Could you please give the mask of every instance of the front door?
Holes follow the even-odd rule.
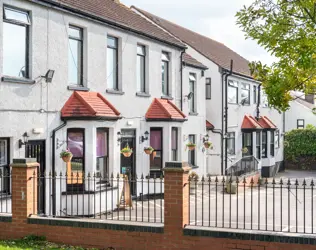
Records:
[[[9,142],[10,142],[9,138],[0,138],[0,185],[0,195],[9,195],[10,193],[10,169],[9,165],[10,163],[9,156],[10,158],[9,146]]]
[[[25,147],[25,154],[26,158],[36,158],[37,161],[40,165],[37,175],[38,177],[38,214],[45,214],[45,173],[46,169],[45,160],[46,159],[45,154],[45,140],[34,140],[32,141],[28,141],[28,142]]]
[[[133,150],[133,154],[129,157],[125,157],[122,153],[121,156],[121,174],[125,174],[130,176],[131,180],[136,180],[135,179],[136,173],[136,168],[135,164],[136,160],[136,154],[135,156],[136,150],[136,137],[135,130],[129,129],[131,130],[122,130],[121,133],[121,149],[125,148],[127,145]],[[131,181],[130,185],[131,187],[131,194],[134,195],[136,194],[136,183],[135,181]]]

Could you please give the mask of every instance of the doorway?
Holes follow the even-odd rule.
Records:
[[[38,177],[38,214],[41,215],[45,214],[45,182],[45,177],[46,165],[45,163],[46,159],[45,140],[29,140],[25,146],[25,157],[28,158],[35,158],[38,163],[40,164],[37,175]]]
[[[122,155],[121,153],[121,165],[120,170],[121,174],[125,174],[128,175],[131,180],[135,180],[136,172],[136,130],[132,129],[121,130],[121,149],[125,148],[127,145],[133,150],[133,154],[129,157],[124,157],[123,153]],[[136,194],[136,181],[132,181],[130,184],[131,190],[131,194],[134,195]]]

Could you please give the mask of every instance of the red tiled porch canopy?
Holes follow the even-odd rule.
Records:
[[[120,112],[116,110],[114,106],[103,97],[100,93],[94,92],[89,92],[75,91],[70,97],[63,107],[61,111],[61,115],[62,119],[71,120],[96,120],[100,119],[109,120],[116,120],[121,119]]]
[[[244,130],[250,130],[263,129],[261,125],[259,123],[254,117],[249,115],[245,115],[242,123],[241,129]]]
[[[277,126],[266,116],[261,116],[258,121],[262,128],[264,129],[268,129],[273,130],[277,129]]]
[[[175,104],[174,104],[169,100],[155,98],[151,104],[145,116],[147,121],[172,121],[183,122],[187,120],[185,115],[177,108]]]

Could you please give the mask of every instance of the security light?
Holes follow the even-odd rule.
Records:
[[[51,83],[54,76],[54,72],[56,71],[49,69],[45,75],[46,76],[43,76],[41,77],[45,79],[47,83]]]

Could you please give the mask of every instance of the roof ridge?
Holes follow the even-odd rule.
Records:
[[[184,119],[186,117],[184,113],[172,102],[169,100],[167,100],[168,105],[169,104],[179,112],[183,117]]]

